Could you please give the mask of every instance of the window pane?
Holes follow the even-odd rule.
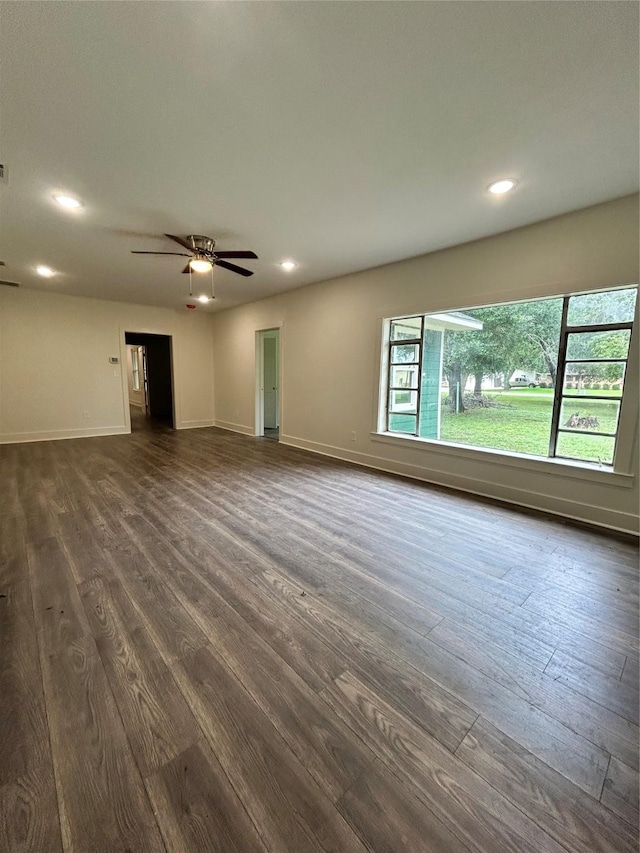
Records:
[[[402,413],[417,414],[417,391],[401,390],[403,391],[390,391],[389,398],[389,411],[395,413]]]
[[[421,335],[421,329],[422,321],[421,317],[411,317],[391,321],[391,340],[419,339]]]
[[[584,461],[597,462],[608,465],[613,463],[615,439],[607,437],[564,433],[559,433],[556,451],[556,455]]]
[[[403,363],[412,362],[417,363],[419,360],[419,344],[400,344],[400,345],[391,345],[391,363]]]
[[[416,415],[410,415],[390,414],[389,419],[389,431],[416,434]]]
[[[570,297],[569,304],[567,322],[569,326],[629,322],[633,321],[637,291],[636,287],[630,289],[586,294]]]
[[[410,365],[408,366],[394,366],[391,368],[390,381],[391,388],[407,388],[418,389],[418,365]]]
[[[493,448],[531,455],[548,456],[556,364],[562,313],[562,298],[523,303],[499,305],[440,316],[444,326],[443,371],[447,384],[441,391],[442,404],[439,428],[441,440],[478,447]],[[469,316],[483,324],[481,329],[470,328],[466,320]],[[423,357],[423,368],[427,361],[426,348]],[[516,382],[514,377],[525,377]]]
[[[594,358],[626,358],[628,353],[630,337],[630,330],[619,330],[608,332],[593,332],[573,333],[568,335],[566,358],[571,359]]]
[[[541,393],[515,391],[486,395],[490,401],[489,406],[480,405],[476,408],[468,408],[464,415],[453,413],[446,397],[441,412],[441,440],[478,447],[500,449],[528,455],[547,456],[548,452],[553,404],[553,392],[549,390]]]
[[[559,427],[566,429],[586,430],[598,432],[616,433],[620,406],[619,401],[613,400],[611,402],[603,400],[572,400],[565,397],[561,405]]]
[[[569,396],[577,394],[610,395],[613,397],[621,395],[624,381],[625,363],[621,362],[609,362],[599,363],[588,362],[586,363],[570,363],[566,365],[563,389],[563,396]]]

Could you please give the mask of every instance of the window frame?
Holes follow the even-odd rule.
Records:
[[[385,408],[378,423],[384,423],[386,437],[407,438],[439,446],[483,453],[496,453],[530,461],[567,463],[571,465],[617,473],[621,433],[627,433],[629,419],[624,402],[628,397],[629,368],[632,363],[632,353],[638,332],[638,316],[640,300],[640,285],[626,284],[613,287],[601,288],[561,295],[547,295],[536,298],[510,300],[503,302],[493,302],[474,307],[478,309],[559,299],[563,300],[551,420],[548,455],[544,456],[531,455],[511,450],[450,442],[437,438],[424,438],[420,436],[420,413],[425,322],[430,314],[445,313],[445,308],[419,314],[406,314],[386,319],[384,323],[385,332],[383,344],[383,374],[386,387],[384,396]],[[402,344],[417,345],[419,349],[417,403],[415,418],[415,431],[411,432],[390,429],[390,391],[407,389],[390,388],[392,366],[392,347]],[[570,298],[593,293],[605,293],[633,289],[637,292],[633,319],[624,322],[574,325],[567,324]],[[565,394],[566,367],[573,363],[618,363],[624,365],[622,386],[618,396],[588,394]],[[619,402],[615,433],[566,428],[559,426],[563,402],[582,399]],[[629,341],[626,357],[580,358],[567,358],[568,335],[629,330]],[[611,463],[581,459],[557,453],[558,438],[560,433],[609,437],[614,439]],[[391,338],[391,330],[393,322],[405,319],[421,319],[421,337],[394,342]],[[447,313],[469,311],[475,308],[446,309]],[[625,448],[625,463],[629,454]]]
[[[563,304],[556,371],[556,377],[550,434],[548,458],[555,458],[576,461],[584,461],[556,452],[560,433],[609,437],[615,439],[610,466],[614,467],[620,430],[620,416],[624,394],[634,321],[574,326],[568,325],[567,320],[570,299],[577,293],[563,297]],[[624,378],[619,396],[576,394],[565,394],[566,365],[572,363],[620,363],[624,365],[623,374]],[[568,428],[560,426],[560,417],[563,401],[567,400],[594,399],[620,402],[615,432],[611,433],[589,430]],[[628,330],[630,334],[626,358],[566,358],[569,335],[619,331]],[[636,288],[636,302],[638,299],[638,288]],[[613,292],[611,291],[595,291],[599,292]]]
[[[392,318],[389,322],[389,335],[387,357],[385,422],[386,431],[394,434],[419,436],[419,425],[421,398],[421,385],[424,331],[425,315],[407,315],[407,316]],[[389,422],[392,414],[399,414],[390,411],[391,392],[403,390],[416,390],[417,396],[414,432],[396,431],[390,429]],[[418,362],[404,362],[399,364],[417,365],[418,380],[416,389],[406,389],[391,385],[391,377],[393,368],[399,365],[393,361],[392,354],[394,348],[403,345],[418,346]],[[392,340],[391,333],[393,323],[405,319],[420,319],[420,334],[419,338]]]

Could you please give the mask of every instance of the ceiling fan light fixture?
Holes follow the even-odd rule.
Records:
[[[297,267],[296,263],[290,260],[286,260],[280,263],[281,268],[282,268],[287,271],[291,271]]]
[[[212,297],[203,294],[197,297],[198,301],[202,303],[207,303]]]
[[[53,194],[53,197],[57,204],[67,209],[73,210],[78,209],[82,207],[82,202],[75,198],[71,196],[64,194]]]
[[[516,182],[512,180],[508,179],[504,179],[495,182],[491,184],[488,188],[489,192],[496,195],[500,195],[510,191],[516,186]]]
[[[43,265],[38,265],[36,268],[36,273],[42,277],[49,278],[53,277],[55,275],[55,271],[51,268],[47,266]]]
[[[209,259],[202,257],[197,256],[189,261],[189,266],[193,272],[200,273],[204,273],[209,272],[212,268],[213,264]]]

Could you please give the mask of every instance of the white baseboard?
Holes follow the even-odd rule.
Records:
[[[143,406],[142,402],[138,402],[131,400],[129,400],[129,404],[130,406],[134,406],[140,408],[144,407]]]
[[[129,434],[130,430],[124,425],[116,426],[89,428],[57,430],[37,432],[9,433],[0,435],[0,444],[8,444],[69,439],[88,437],[95,437],[109,435]]]
[[[254,429],[250,427],[243,425],[216,419],[213,425],[219,428],[250,436],[254,436]]]
[[[280,443],[356,464],[365,467],[407,477],[451,489],[550,514],[572,520],[636,536],[639,535],[639,518],[633,514],[560,498],[551,495],[533,492],[529,489],[506,486],[469,477],[462,477],[445,471],[425,468],[389,459],[286,435],[280,435]]]
[[[207,427],[211,427],[217,425],[213,419],[201,419],[199,420],[190,420],[182,421],[175,427],[177,430],[186,429],[200,428]]]

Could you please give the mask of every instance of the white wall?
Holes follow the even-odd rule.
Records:
[[[623,530],[638,530],[637,385],[637,339],[623,417],[625,437],[619,456],[627,475],[589,470],[553,461],[515,459],[494,453],[452,448],[375,436],[382,318],[406,314],[441,311],[528,297],[540,297],[638,282],[638,196],[631,196],[480,241],[325,282],[213,315],[216,424],[253,435],[255,395],[255,331],[281,325],[281,441],[311,450]]]
[[[210,425],[214,418],[213,395],[212,330],[209,316],[192,312],[75,297],[41,291],[0,287],[0,443],[129,432],[130,427],[126,367],[125,330],[172,335],[176,428],[185,428]],[[121,359],[118,365],[108,363],[111,356]]]

